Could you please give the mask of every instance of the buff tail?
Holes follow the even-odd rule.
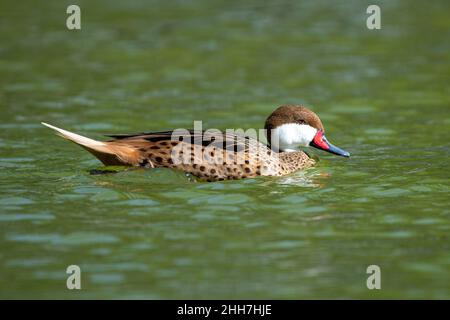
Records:
[[[104,165],[135,165],[137,160],[137,154],[136,149],[130,146],[116,144],[113,142],[104,142],[91,139],[65,130],[43,122],[40,123],[56,131],[58,135],[83,147],[101,161]]]

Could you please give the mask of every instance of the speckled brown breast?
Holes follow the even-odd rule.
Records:
[[[108,141],[112,145],[132,147],[135,151],[135,156],[125,164],[150,168],[157,167],[165,167],[177,169],[209,181],[233,179],[239,179],[258,176],[281,176],[314,165],[315,161],[303,152],[278,153],[273,151],[265,145],[253,138],[227,134],[211,134],[207,133],[197,134],[191,132],[185,135],[178,135],[175,139],[172,131],[132,135],[115,135],[116,140]]]

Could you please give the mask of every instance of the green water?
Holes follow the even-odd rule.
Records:
[[[7,1],[0,3],[0,297],[5,298],[389,298],[450,298],[450,213],[449,208],[450,94],[450,6],[447,1],[376,1],[382,8],[382,30],[371,31],[366,28],[366,1],[120,1],[76,1],[82,9],[82,30],[69,32],[65,27],[66,7],[74,1]],[[316,168],[284,177],[210,183],[195,182],[180,173],[165,169],[122,171],[116,174],[90,175],[89,170],[101,168],[97,160],[80,148],[61,139],[38,123],[44,121],[100,140],[103,133],[120,133],[193,127],[193,120],[202,120],[205,128],[261,128],[268,113],[283,103],[305,103],[322,117],[330,141],[352,153],[350,160],[315,151],[321,160]],[[82,290],[67,290],[65,268],[74,263],[82,269]],[[382,290],[366,289],[366,267],[373,264],[381,266]]]

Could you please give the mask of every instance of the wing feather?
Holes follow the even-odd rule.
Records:
[[[182,134],[181,131],[177,131],[169,130],[171,131],[148,132],[129,134],[111,134],[105,135],[116,139],[111,141],[126,143],[126,142],[139,141],[157,142],[167,140],[190,142],[192,144],[207,146],[212,146],[230,151],[239,152],[250,149],[251,145],[262,144],[257,139],[247,136],[237,134],[213,132],[211,131],[200,131],[188,130],[186,134]]]

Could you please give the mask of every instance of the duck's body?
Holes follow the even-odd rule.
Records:
[[[110,135],[115,139],[108,141],[96,141],[44,123],[43,124],[55,130],[63,137],[80,145],[90,152],[106,165],[121,165],[151,168],[162,167],[177,169],[209,181],[246,178],[260,176],[280,176],[313,166],[315,161],[302,151],[293,151],[285,152],[282,147],[286,141],[284,132],[285,126],[282,131],[277,131],[283,112],[291,110],[305,112],[306,108],[297,106],[284,106],[277,109],[266,121],[266,128],[269,134],[268,139],[272,146],[263,144],[254,138],[229,133],[223,134],[216,131],[171,131],[146,133],[126,135]],[[317,125],[319,130],[323,128],[317,116],[313,114],[314,120],[319,121]],[[281,139],[275,143],[273,139],[282,133]],[[308,133],[300,134],[302,140]],[[303,126],[305,120],[304,116],[300,122]]]

